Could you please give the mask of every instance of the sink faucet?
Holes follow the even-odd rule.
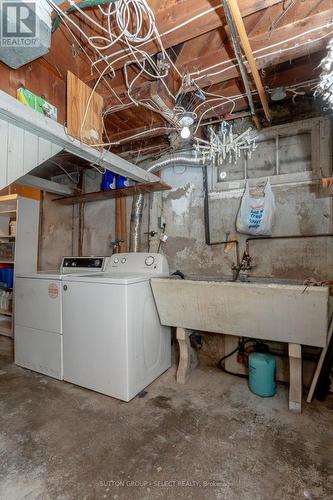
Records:
[[[246,249],[243,254],[242,258],[239,264],[235,265],[235,264],[232,265],[232,269],[234,272],[233,281],[237,281],[238,277],[239,277],[240,271],[247,271],[252,269],[252,264],[251,266],[252,258]]]
[[[123,241],[125,240],[116,239],[112,241],[111,244],[113,250],[112,252],[113,254],[118,253],[119,253],[121,243],[125,242]]]

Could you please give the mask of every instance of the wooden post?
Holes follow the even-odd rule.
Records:
[[[289,409],[296,412],[301,412],[302,408],[302,349],[301,345],[289,343],[288,345],[289,363]]]
[[[127,231],[127,206],[125,197],[116,198],[116,239],[121,240],[121,242],[119,245],[119,252],[128,252],[128,247],[127,240],[128,242]]]
[[[178,383],[185,384],[187,375],[190,367],[190,342],[189,337],[186,333],[186,330],[178,327],[176,333],[177,340],[179,345],[179,361],[176,378]]]
[[[181,384],[185,384],[187,376],[191,368],[193,368],[197,365],[198,361],[197,355],[196,351],[191,347],[190,339],[191,331],[180,327],[178,327],[176,331],[176,336],[179,346],[179,361],[176,378],[177,382]]]

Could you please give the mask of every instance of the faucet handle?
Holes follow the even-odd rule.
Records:
[[[242,259],[241,265],[241,269],[244,270],[251,270],[252,268],[252,264],[251,266],[252,261],[252,257],[248,254],[250,253],[245,252]]]
[[[252,269],[256,267],[257,267],[258,263],[256,258],[254,257],[250,257],[250,269]]]

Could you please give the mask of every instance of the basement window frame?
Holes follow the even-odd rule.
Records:
[[[332,142],[331,138],[332,126],[331,116],[324,116],[271,127],[259,131],[257,137],[257,143],[271,140],[275,140],[275,173],[269,176],[256,177],[247,178],[246,157],[244,168],[244,179],[232,180],[218,179],[218,174],[221,167],[217,166],[210,168],[210,174],[211,191],[219,192],[224,191],[235,191],[244,189],[248,180],[250,187],[265,183],[269,177],[272,185],[278,186],[282,186],[290,184],[313,184],[318,182],[321,175],[321,171],[326,175],[330,175],[332,171],[331,154],[332,156]],[[280,138],[296,136],[303,134],[309,134],[311,138],[311,165],[310,170],[306,170],[299,172],[281,174],[279,171],[279,151],[278,147]]]

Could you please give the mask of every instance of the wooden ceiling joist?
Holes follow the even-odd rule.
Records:
[[[333,18],[333,9],[329,9],[288,25],[275,29],[268,38],[267,32],[250,38],[249,40],[253,51],[257,66],[260,69],[294,59],[316,52],[327,45],[328,38],[323,38],[332,32],[333,28],[331,21]],[[232,56],[228,50],[223,48],[200,57],[186,60],[180,56],[179,62],[184,72],[191,72],[194,78],[201,78],[197,83],[204,87],[237,77],[239,73]],[[309,35],[309,29],[314,33]]]
[[[331,21],[333,17],[333,9],[317,12],[309,17],[277,28],[267,36],[267,32],[250,38],[250,43],[253,50],[258,69],[268,68],[286,61],[290,62],[303,56],[308,56],[321,50],[326,46],[328,40],[325,36],[332,31]],[[219,83],[239,77],[238,68],[232,60],[231,48],[223,47],[217,50],[219,35],[218,31],[208,43],[207,34],[202,37],[201,44],[213,49],[196,58],[194,54],[200,54],[199,50],[196,46],[195,39],[186,43],[182,49],[177,59],[177,64],[184,73],[191,72],[194,78],[199,78],[197,83],[203,88],[214,86]],[[124,85],[115,88],[116,92],[124,96]],[[192,50],[186,48],[189,43]],[[306,34],[310,29],[313,34]],[[313,69],[318,64],[314,62]],[[186,90],[194,90],[193,87]],[[289,37],[293,40],[288,41]]]
[[[276,72],[273,66],[267,72],[265,82],[273,88],[280,86],[296,85],[305,81],[310,77],[315,79],[320,73],[319,63],[324,53],[320,52],[309,56],[304,56],[296,60],[294,64],[288,62],[283,64]],[[170,134],[170,130],[169,126],[161,121],[155,124],[154,130],[150,132],[148,127],[142,127],[119,133],[109,136],[113,140],[121,140],[123,145],[134,143],[135,139],[133,141],[128,137],[134,134],[140,134],[146,130],[147,134],[135,140],[143,140],[147,141],[149,138],[153,140],[152,144],[156,144],[157,137]],[[242,92],[233,79],[226,82],[220,82],[214,85],[209,89],[211,93],[225,96],[227,99]],[[228,114],[232,107],[231,103],[226,100],[222,106],[209,110],[210,105],[209,101],[202,105],[201,111],[207,111],[205,115],[204,121],[216,118],[228,117]],[[248,109],[248,104],[245,95],[243,98],[237,99],[233,113],[236,117],[238,112]],[[254,101],[257,102],[258,96],[254,94]]]
[[[232,108],[234,113],[248,110],[248,104],[240,78],[239,68],[235,60],[235,55],[221,0],[146,0],[154,13],[163,44],[181,74],[195,81],[198,86],[207,92],[207,98],[199,110],[198,117],[204,112],[203,122],[228,116]],[[254,101],[258,105],[258,97],[251,73],[255,76],[254,61],[265,86],[272,88],[282,85],[286,86],[318,76],[318,65],[333,28],[333,0],[297,1],[287,8],[284,0],[238,0],[239,11],[253,56],[250,66],[246,61],[246,66]],[[124,151],[126,147],[140,150],[141,144],[148,150],[166,146],[168,134],[174,129],[172,114],[174,105],[168,93],[152,79],[140,75],[132,89],[132,96],[139,101],[144,99],[161,109],[156,112],[135,104],[128,99],[123,67],[129,56],[120,44],[109,49],[114,52],[122,51],[123,57],[118,61],[114,78],[110,74],[106,76],[107,84],[101,80],[96,92],[104,97],[105,127],[113,149]],[[23,68],[15,72],[0,64],[0,76],[4,82],[4,90],[22,85],[38,95],[45,94],[48,101],[56,105],[60,122],[65,124],[66,116],[61,103],[65,101],[66,73],[68,69],[93,87],[98,75],[96,66],[91,72],[91,63],[86,56],[86,51],[94,61],[98,57],[85,38],[76,31],[77,41],[72,37],[63,22],[59,28],[52,36],[52,48],[44,58],[31,63],[31,68]],[[180,85],[180,77],[171,65],[166,83],[172,95],[176,95]],[[80,14],[72,13],[73,18],[88,36],[97,35],[95,26],[86,22]],[[152,56],[161,49],[155,39],[140,46]],[[239,97],[231,102],[223,103],[212,99],[208,92],[228,98]],[[130,82],[138,76],[138,69],[134,64],[127,67]],[[99,22],[104,18],[98,9],[90,8],[86,11]],[[183,93],[196,91],[198,87],[189,85],[182,89]],[[255,79],[260,95],[265,98],[256,75]],[[192,101],[193,108],[200,104],[200,100]],[[67,1],[61,8],[71,6]],[[231,5],[237,0],[228,0]],[[124,107],[118,108],[121,100]],[[100,69],[105,67],[101,62]]]
[[[156,23],[165,49],[172,47],[222,26],[225,24],[221,0],[180,0],[178,2],[158,11],[156,15]],[[282,4],[281,0],[242,0],[240,9],[243,16],[247,16],[276,4]],[[140,44],[140,48],[152,55],[160,51],[160,47],[156,41]],[[112,53],[122,52],[124,57],[116,63],[115,69],[121,68],[129,58],[127,53],[122,46],[115,46]],[[99,72],[93,72],[93,74],[86,74],[81,77],[83,81],[87,82],[95,80],[99,77]],[[117,54],[117,58],[121,57],[121,54]],[[148,1],[149,6],[152,1]]]

